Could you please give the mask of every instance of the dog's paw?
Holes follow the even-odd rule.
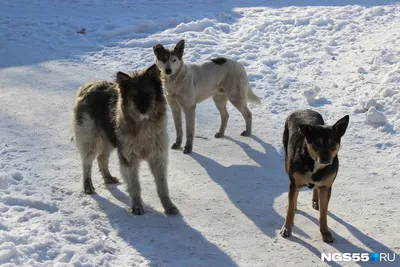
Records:
[[[292,233],[292,229],[286,226],[283,226],[280,232],[280,235],[285,238],[291,236]]]
[[[179,143],[173,143],[173,146],[172,144],[171,149],[175,149],[173,150],[180,149],[181,148],[181,144]]]
[[[245,132],[244,130],[241,134],[241,136],[250,136],[251,134],[251,133],[245,130]]]
[[[173,207],[170,207],[166,209],[165,210],[165,214],[170,215],[178,215],[180,213],[178,208],[175,206],[171,206]]]
[[[119,182],[119,181],[116,177],[110,176],[106,177],[104,177],[104,182],[107,184],[115,184]]]
[[[318,210],[319,210],[319,205],[318,201],[312,201],[312,205],[313,209]]]
[[[224,137],[224,134],[223,134],[219,132],[218,132],[213,136],[218,139]]]
[[[133,207],[132,205],[131,211],[133,214],[138,215],[142,215],[144,214],[144,210],[142,206],[143,205],[134,205]]]
[[[95,191],[95,187],[94,189],[93,185],[89,184],[91,185],[87,184],[87,186],[85,183],[84,190],[85,194],[91,195],[96,193]]]
[[[333,243],[335,239],[332,236],[330,232],[326,232],[328,233],[321,233],[323,241],[327,243]]]
[[[190,154],[192,151],[192,147],[189,147],[185,146],[183,153],[186,154]]]

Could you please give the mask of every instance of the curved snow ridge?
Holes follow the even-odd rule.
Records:
[[[147,49],[159,43],[163,44],[166,47],[177,43],[177,39],[176,39],[172,37],[165,37],[160,39],[156,38],[149,38],[136,40],[136,39],[131,40],[121,44],[120,47],[144,48]]]
[[[1,166],[0,169],[0,190],[4,190],[9,188],[10,186],[14,185],[18,185],[24,178],[22,174],[18,171],[12,170],[14,171],[3,173],[1,171]]]
[[[209,28],[211,28],[215,30],[216,31],[226,33],[230,33],[230,28],[229,24],[219,22],[215,19],[203,18],[205,19],[194,21],[192,21],[188,23],[182,23],[178,25],[173,29],[170,29],[165,32],[168,33],[176,33],[195,32],[202,32]]]
[[[167,29],[176,27],[176,26],[189,21],[188,17],[182,15],[180,16],[161,20],[153,19],[142,19],[134,20],[129,26],[117,27],[116,25],[108,24],[104,25],[104,30],[100,30],[96,31],[96,35],[101,38],[106,38],[107,39],[125,35],[134,33],[135,34],[151,34],[156,32],[165,30]]]
[[[53,213],[58,211],[58,206],[54,203],[48,203],[33,197],[29,197],[21,198],[9,196],[4,196],[0,197],[0,202],[1,202],[6,205],[11,206],[17,206],[33,208],[34,209],[46,211],[50,213]]]

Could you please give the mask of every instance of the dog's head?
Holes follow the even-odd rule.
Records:
[[[149,118],[157,101],[164,100],[163,95],[162,86],[160,78],[160,72],[156,65],[154,64],[142,72],[129,75],[122,72],[118,72],[116,81],[119,89],[121,99],[122,111],[130,113],[127,115],[134,117],[141,119],[139,120]]]
[[[340,147],[341,137],[345,134],[349,121],[349,116],[347,115],[339,120],[332,126],[311,125],[307,124],[303,124],[299,125],[301,133],[305,136],[307,148],[309,154],[313,160],[321,164],[328,165],[332,163],[338,152]]]
[[[181,67],[183,63],[182,59],[184,51],[184,40],[182,40],[177,43],[173,49],[166,49],[160,44],[153,46],[153,51],[156,58],[156,64],[163,74],[167,76],[174,75],[178,72]]]

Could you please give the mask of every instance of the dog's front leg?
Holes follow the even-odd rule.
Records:
[[[292,228],[294,224],[294,220],[297,198],[299,192],[299,188],[293,183],[291,182],[289,186],[288,199],[287,215],[286,218],[285,223],[282,228],[280,232],[281,236],[283,237],[287,237],[291,236],[292,230]]]
[[[319,210],[319,188],[315,188],[313,189],[312,202],[312,206],[315,210]]]
[[[174,149],[178,149],[181,147],[182,141],[183,132],[182,127],[182,112],[181,108],[179,104],[176,100],[169,98],[167,98],[169,105],[170,105],[174,121],[174,123],[176,131],[176,140],[174,144],[173,144],[171,148]]]
[[[137,215],[141,215],[145,213],[144,212],[141,195],[141,189],[139,179],[139,163],[138,159],[133,158],[128,162],[125,157],[120,155],[120,166],[121,174],[127,185],[128,192],[132,200],[132,204],[131,208],[133,213]]]
[[[158,195],[164,208],[166,214],[171,215],[179,214],[179,210],[177,208],[172,202],[170,198],[167,180],[167,155],[160,155],[153,158],[148,161],[151,171],[155,179],[157,190]]]
[[[319,202],[320,216],[319,220],[320,226],[320,231],[324,242],[329,243],[335,242],[334,241],[334,239],[331,234],[328,228],[327,221],[328,206],[330,198],[331,192],[331,186],[330,188],[326,187],[320,187],[319,190]]]
[[[195,115],[196,105],[193,105],[193,106],[186,108],[185,107],[184,113],[185,111],[186,127],[186,144],[184,148],[184,154],[188,154],[192,152],[194,136],[195,128]]]

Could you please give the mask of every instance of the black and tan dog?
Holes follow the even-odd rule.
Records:
[[[317,112],[310,110],[301,110],[293,113],[286,119],[283,137],[283,143],[285,151],[285,170],[289,177],[290,181],[288,196],[289,201],[285,223],[280,232],[282,237],[290,237],[292,230],[299,189],[305,186],[313,189],[312,205],[314,209],[320,210],[320,230],[324,242],[330,243],[334,241],[327,225],[327,220],[328,204],[331,196],[332,186],[337,174],[339,166],[338,153],[340,146],[341,137],[345,134],[349,121],[348,115],[339,120],[332,126],[325,125],[322,116]]]

